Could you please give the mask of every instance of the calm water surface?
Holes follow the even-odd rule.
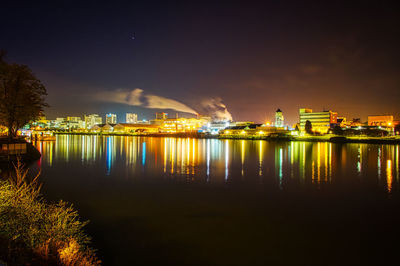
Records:
[[[302,142],[273,142],[261,141],[176,138],[132,137],[67,136],[58,136],[56,142],[38,142],[36,145],[43,155],[42,159],[36,163],[44,170],[50,168],[57,169],[66,166],[82,172],[92,172],[100,176],[113,178],[117,183],[119,179],[129,179],[133,181],[160,180],[172,180],[182,182],[219,184],[230,183],[264,184],[269,183],[282,189],[294,180],[298,186],[316,186],[327,185],[337,182],[349,183],[361,186],[371,182],[391,193],[398,189],[400,145],[342,144]]]
[[[389,258],[392,249],[398,249],[399,207],[399,145],[344,144],[301,142],[281,142],[179,138],[75,136],[61,135],[53,142],[39,142],[35,144],[42,154],[42,158],[32,166],[32,170],[42,169],[43,192],[48,199],[55,201],[61,199],[74,203],[84,219],[89,219],[88,231],[101,258],[108,265],[152,264],[175,265],[309,265],[331,265],[380,263]]]

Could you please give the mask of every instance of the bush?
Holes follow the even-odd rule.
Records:
[[[312,134],[313,132],[312,128],[312,124],[308,119],[305,123],[305,130],[307,134]]]
[[[90,238],[83,231],[83,227],[88,223],[79,221],[78,213],[71,207],[73,206],[61,201],[56,204],[47,204],[40,195],[40,186],[37,181],[38,175],[31,181],[27,181],[27,170],[24,170],[22,165],[19,161],[15,167],[15,175],[11,176],[6,180],[0,181],[0,258],[11,265],[31,263],[36,264],[81,265],[99,265],[100,263],[93,250],[89,248]]]
[[[332,132],[332,133],[336,135],[340,135],[340,136],[344,134],[343,131],[343,129],[339,126],[337,125],[333,127]]]

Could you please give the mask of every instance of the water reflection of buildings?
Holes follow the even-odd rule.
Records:
[[[324,183],[331,182],[332,170],[332,143],[317,143],[295,142],[290,142],[290,144],[284,144],[275,147],[275,175],[281,189],[286,181],[297,179],[300,183],[309,182],[319,185],[319,184]]]
[[[126,169],[127,177],[150,171],[156,176],[175,178],[183,177],[186,181],[225,182],[247,182],[251,180],[256,183],[269,184],[273,181],[277,186],[283,189],[291,183],[309,184],[317,186],[334,182],[339,182],[343,179],[358,178],[362,183],[372,179],[376,180],[390,192],[398,188],[399,178],[399,145],[338,144],[334,144],[326,142],[317,143],[307,142],[271,142],[260,140],[232,140],[177,138],[162,138],[117,136],[86,136],[60,135],[55,142],[37,142],[36,146],[43,154],[42,161],[45,165],[52,166],[55,162],[78,163],[85,165],[103,165],[105,174],[110,175],[122,168]]]

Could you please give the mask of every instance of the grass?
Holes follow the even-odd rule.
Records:
[[[90,242],[90,238],[84,233],[83,228],[88,222],[80,222],[77,211],[72,206],[62,201],[54,204],[46,203],[40,194],[41,185],[37,181],[39,174],[32,180],[28,180],[27,172],[21,163],[17,162],[15,166],[15,173],[11,175],[5,180],[0,180],[0,259],[10,265],[32,264],[47,265],[51,264],[64,265],[99,265],[100,263],[96,256],[94,251],[89,247]]]

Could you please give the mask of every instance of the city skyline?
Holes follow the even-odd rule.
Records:
[[[203,114],[199,102],[220,98],[235,120],[249,120],[260,122],[273,118],[275,108],[281,108],[287,121],[292,124],[297,121],[299,108],[325,109],[337,111],[343,116],[366,119],[369,114],[400,114],[398,104],[400,80],[398,63],[399,55],[399,19],[395,7],[389,2],[376,3],[352,2],[320,3],[314,0],[302,3],[186,3],[173,5],[148,3],[124,4],[110,6],[98,3],[94,6],[89,3],[51,5],[36,3],[6,3],[0,26],[3,34],[1,45],[8,52],[7,59],[12,62],[27,64],[46,85],[50,107],[45,111],[48,116],[54,118],[62,114],[101,113],[114,112],[118,114],[132,112],[144,117],[150,116],[156,109],[111,102],[98,101],[95,96],[100,92],[141,89],[148,95],[177,101]],[[173,110],[158,109],[173,114]]]
[[[339,0],[335,1],[232,0],[196,1],[153,0],[115,1],[21,1],[2,1],[0,26],[0,265],[227,265],[389,265],[398,259],[400,188],[400,5],[394,1]]]

